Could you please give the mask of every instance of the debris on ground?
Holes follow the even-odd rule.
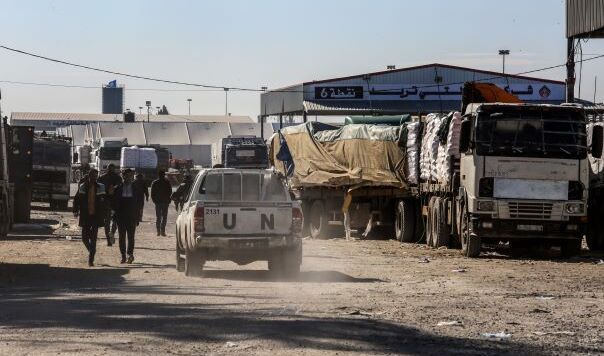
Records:
[[[536,308],[535,308],[528,312],[531,313],[551,313],[550,311],[542,309]]]
[[[460,268],[452,270],[452,272],[457,273],[463,273],[467,272],[467,269],[463,268]]]
[[[482,333],[481,336],[491,340],[502,340],[511,338],[512,335],[508,333],[504,332],[499,332],[497,333]]]
[[[225,345],[227,348],[231,348],[239,346],[238,345],[238,344],[234,342],[229,341],[225,343]]]
[[[462,322],[458,320],[453,320],[455,321],[441,321],[437,323],[437,326],[462,326],[463,324]]]
[[[539,300],[552,300],[556,298],[553,296],[536,296],[535,298]]]
[[[538,336],[553,335],[563,335],[572,336],[576,335],[576,333],[571,331],[544,331],[546,332],[540,331],[536,331],[532,333]]]
[[[593,262],[597,265],[604,265],[604,259],[600,259],[599,261]]]
[[[428,257],[424,256],[417,262],[420,263],[427,263],[431,262]]]

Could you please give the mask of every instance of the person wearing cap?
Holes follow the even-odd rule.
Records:
[[[151,198],[155,205],[156,215],[156,224],[157,236],[166,236],[165,230],[167,221],[168,209],[171,201],[172,189],[170,182],[165,177],[165,172],[160,170],[158,173],[158,179],[152,182],[151,189]]]
[[[107,171],[98,178],[98,181],[104,185],[108,199],[111,201],[113,198],[114,191],[117,186],[122,183],[122,179],[115,171],[115,165],[112,163],[107,166]],[[113,220],[113,216],[112,209],[107,209],[105,219],[104,227],[105,235],[107,239],[107,245],[112,246],[115,241],[115,237],[114,236],[117,229],[117,225]]]
[[[134,171],[130,169],[124,169],[122,173],[123,183],[117,186],[115,189],[112,202],[112,207],[115,213],[114,216],[118,227],[119,245],[121,256],[121,263],[132,263],[134,259],[135,236],[136,228],[140,222],[139,217],[139,212],[138,208],[144,198],[144,193],[137,184],[134,184]]]
[[[79,225],[82,229],[82,240],[89,254],[88,263],[90,267],[94,266],[94,260],[96,252],[96,245],[98,232],[98,228],[104,225],[105,213],[107,209],[107,203],[106,199],[105,188],[103,184],[97,181],[98,173],[97,169],[91,169],[88,174],[86,180],[79,184],[77,193],[74,199],[73,210],[74,216],[79,217]]]

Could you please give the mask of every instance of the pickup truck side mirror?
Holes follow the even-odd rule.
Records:
[[[460,143],[459,145],[461,154],[462,153],[467,152],[470,146],[471,130],[472,126],[472,122],[469,118],[465,118],[461,123],[460,136]]]
[[[597,158],[601,158],[603,149],[604,141],[604,127],[599,125],[593,125],[592,128],[591,152],[592,157]]]

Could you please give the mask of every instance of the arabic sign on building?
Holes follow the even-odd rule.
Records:
[[[405,85],[395,84],[381,84],[371,85],[367,86],[342,86],[336,85],[328,86],[316,85],[313,89],[315,100],[349,100],[353,99],[370,100],[461,100],[463,85],[445,85],[437,86],[433,84],[409,84]],[[561,84],[538,82],[530,84],[496,84],[505,90],[517,96],[522,100],[527,101],[564,101],[565,95],[565,87]]]

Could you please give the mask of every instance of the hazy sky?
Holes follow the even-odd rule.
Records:
[[[117,71],[189,82],[257,88],[265,85],[274,88],[303,81],[382,70],[390,63],[400,67],[436,62],[500,71],[502,58],[496,54],[501,47],[512,50],[506,64],[507,72],[514,73],[564,63],[566,51],[564,0],[454,0],[391,0],[278,0],[230,1],[128,0],[78,1],[74,0],[34,1],[2,0],[0,15],[2,33],[0,43],[46,56]],[[192,98],[192,114],[224,114],[224,92],[159,92],[132,89],[191,89],[176,86],[118,77],[64,66],[0,50],[0,83],[3,111],[101,112],[101,84],[116,79],[127,87],[125,106],[136,111],[149,99],[154,106],[165,104],[173,114],[187,113],[187,98]],[[583,64],[582,97],[593,100],[594,76],[600,77],[598,101],[604,100],[604,58]],[[259,115],[259,94],[230,92],[229,111],[236,115]],[[99,87],[92,89],[56,88],[10,84],[1,81],[36,82]],[[583,54],[604,54],[604,40],[591,40],[583,45]],[[564,80],[564,69],[537,74],[545,78]]]

